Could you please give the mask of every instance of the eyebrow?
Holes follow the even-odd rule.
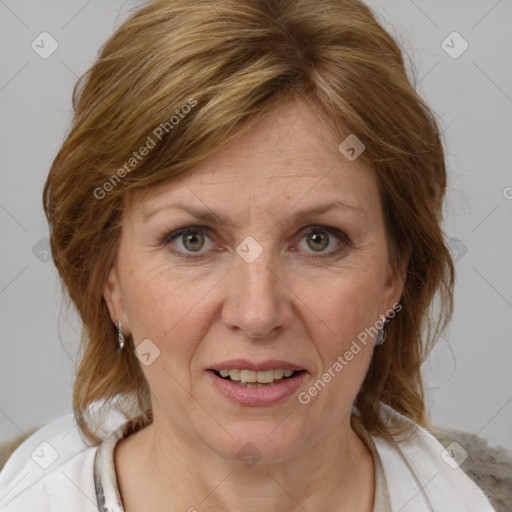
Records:
[[[143,220],[146,221],[155,214],[166,209],[181,209],[187,212],[199,220],[214,222],[220,222],[231,228],[235,227],[220,215],[215,213],[210,210],[203,210],[179,203],[171,203],[162,205],[148,212],[143,214]],[[365,213],[360,207],[348,204],[341,201],[334,201],[317,206],[296,211],[293,215],[293,218],[300,221],[306,218],[322,214],[335,209],[341,209]],[[289,214],[290,210],[282,216],[286,218]]]

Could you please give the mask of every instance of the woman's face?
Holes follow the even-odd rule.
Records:
[[[121,319],[124,333],[131,333],[150,388],[156,426],[164,425],[195,443],[204,444],[223,457],[234,459],[251,450],[268,462],[290,459],[322,440],[338,426],[347,427],[353,403],[366,374],[376,340],[368,332],[401,297],[401,278],[394,278],[389,265],[383,216],[376,178],[360,158],[350,162],[338,149],[338,143],[311,109],[302,103],[289,103],[279,107],[240,138],[204,162],[191,174],[160,186],[134,201],[124,220],[118,257],[104,292],[114,323]],[[282,370],[301,370],[286,379]],[[228,371],[228,379],[216,374],[222,369]],[[249,381],[262,381],[260,386]]]

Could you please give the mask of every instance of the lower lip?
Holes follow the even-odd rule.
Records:
[[[234,383],[215,374],[212,370],[208,370],[207,373],[215,386],[224,396],[233,401],[240,404],[252,406],[263,406],[275,404],[294,394],[301,384],[306,373],[302,371],[294,377],[288,378],[277,384],[265,387],[245,387]]]

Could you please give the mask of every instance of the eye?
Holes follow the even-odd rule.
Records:
[[[213,232],[210,228],[203,226],[194,226],[181,229],[168,234],[162,239],[162,243],[170,248],[178,257],[192,259],[203,258],[208,250],[212,248],[213,243],[209,235]],[[350,241],[347,235],[337,229],[324,226],[309,226],[305,234],[300,238],[299,247],[303,241],[306,245],[305,252],[310,254],[306,257],[314,258],[321,258],[334,257],[349,245],[350,247]],[[324,250],[334,243],[331,242],[333,238],[339,242],[330,250]],[[316,256],[314,253],[321,254]],[[294,252],[298,249],[294,248]]]
[[[335,256],[343,249],[350,245],[350,241],[344,233],[334,228],[330,228],[326,226],[312,226],[307,229],[306,235],[300,241],[304,240],[307,247],[312,250],[313,253],[321,253],[320,257],[314,254],[310,255],[311,258],[322,258]],[[332,238],[338,239],[338,244],[334,245],[334,248],[326,251],[325,249],[332,245]]]
[[[178,248],[178,250],[172,250],[179,256],[185,258],[198,258],[202,257],[201,249],[205,246],[205,241],[209,239],[208,235],[211,230],[206,227],[189,227],[171,233],[164,238],[163,243],[166,245],[171,244]],[[200,253],[197,255],[193,255],[190,253]]]

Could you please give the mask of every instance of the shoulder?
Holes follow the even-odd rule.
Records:
[[[94,459],[97,448],[83,438],[75,421],[73,413],[69,413],[42,427],[25,440],[15,451],[8,460],[0,473],[0,510],[7,512],[22,511],[41,512],[71,509],[78,512],[86,511],[97,512],[97,503],[94,485]],[[109,416],[106,424],[108,429],[114,428],[125,421],[124,417],[115,414]]]
[[[457,444],[453,455],[442,446],[433,435],[387,405],[381,403],[381,414],[390,420],[412,424],[416,430],[412,439],[406,442],[392,443],[378,437],[373,438],[381,460],[387,481],[392,508],[404,512],[428,512],[432,510],[449,510],[453,512],[495,512],[482,490],[466,475],[457,462],[460,462]]]

